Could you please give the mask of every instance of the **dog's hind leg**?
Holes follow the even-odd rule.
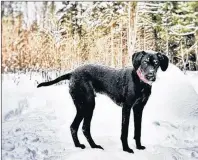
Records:
[[[90,129],[91,123],[92,118],[94,109],[95,102],[93,103],[94,102],[89,103],[91,102],[87,103],[86,114],[84,116],[84,120],[82,129],[85,136],[91,147],[93,148],[104,149],[99,145],[95,144],[95,143],[91,135]]]
[[[85,84],[84,84],[86,91],[86,95],[84,97],[84,104],[83,102],[84,107],[82,108],[85,108],[84,116],[84,120],[82,128],[83,132],[83,133],[85,136],[87,140],[92,148],[96,148],[103,149],[101,146],[96,144],[93,139],[91,135],[90,126],[91,128],[91,122],[93,114],[93,113],[95,106],[95,97],[94,90],[91,84],[87,83]]]
[[[84,92],[79,91],[79,89],[80,87],[74,83],[71,85],[70,86],[70,94],[73,100],[74,104],[76,108],[76,115],[70,127],[71,133],[74,143],[75,146],[78,147],[82,148],[83,150],[85,147],[85,145],[80,143],[78,137],[77,133],[78,133],[79,126],[84,117],[84,107],[82,106],[83,102],[83,97],[82,99],[83,94],[80,94]]]
[[[75,82],[76,83],[71,83],[70,88],[70,94],[72,97],[74,103],[77,110],[77,113],[75,118],[71,126],[71,131],[74,143],[76,147],[85,148],[85,146],[79,142],[77,134],[80,123],[84,118],[83,126],[82,128],[83,130],[83,132],[87,140],[92,148],[98,148],[103,149],[102,147],[96,144],[95,143],[92,138],[90,131],[91,122],[95,105],[95,96],[93,86],[89,83],[88,83],[81,81],[81,83]]]
[[[85,145],[80,143],[78,137],[77,133],[78,131],[79,126],[81,122],[83,119],[83,115],[80,110],[77,109],[77,112],[73,122],[72,123],[70,127],[71,132],[74,143],[76,147],[79,147],[83,149],[85,148]]]

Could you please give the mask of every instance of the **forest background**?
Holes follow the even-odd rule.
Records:
[[[131,64],[131,57],[134,52],[142,50],[152,50],[166,54],[169,58],[170,62],[174,64],[184,71],[189,70],[198,70],[198,2],[159,2],[155,1],[135,2],[123,2],[119,1],[109,2],[77,2],[73,1],[57,2],[15,2],[1,2],[2,28],[2,73],[12,72],[47,71],[61,71],[69,70],[86,63],[97,63],[118,68],[122,68]]]

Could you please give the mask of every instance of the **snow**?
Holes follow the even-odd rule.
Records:
[[[125,160],[129,159],[138,160],[160,160],[164,159],[173,160],[180,159],[189,160],[198,159],[198,121],[197,117],[198,111],[198,76],[197,72],[188,72],[185,76],[175,65],[170,65],[166,72],[158,71],[158,76],[157,80],[153,85],[152,94],[144,110],[142,126],[142,142],[147,148],[142,151],[135,149],[135,144],[133,138],[133,114],[131,117],[128,140],[130,147],[134,150],[134,154],[123,152],[120,139],[121,125],[121,108],[116,105],[107,96],[98,94],[96,98],[96,106],[92,122],[91,131],[93,138],[97,144],[101,145],[106,150],[91,149],[81,131],[82,124],[79,129],[79,140],[86,145],[86,149],[75,148],[70,133],[70,126],[75,115],[75,108],[68,91],[68,83],[64,84],[40,88],[36,88],[36,83],[44,80],[40,74],[33,74],[30,79],[30,74],[4,74],[2,81],[2,158],[5,160],[19,159],[26,160],[30,159],[37,160],[57,160],[61,159],[74,160],[84,159],[89,160],[106,159]]]

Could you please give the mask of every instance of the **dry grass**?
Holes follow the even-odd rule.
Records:
[[[121,46],[121,41],[116,42],[112,48],[112,42],[113,38],[111,35],[107,35],[102,38],[95,39],[92,34],[88,35],[84,38],[80,40],[78,38],[74,38],[70,36],[63,36],[57,43],[54,36],[50,32],[42,30],[33,25],[27,30],[22,30],[20,19],[15,20],[14,25],[11,18],[7,18],[2,21],[2,72],[12,71],[29,70],[67,70],[72,69],[82,64],[87,63],[97,63],[117,67],[122,67],[128,64],[128,59],[127,50]]]

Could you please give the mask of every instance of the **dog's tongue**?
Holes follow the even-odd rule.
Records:
[[[139,77],[143,82],[148,84],[151,85],[152,85],[152,82],[146,79],[140,68],[138,68],[137,72],[136,70],[138,77],[139,75]]]

